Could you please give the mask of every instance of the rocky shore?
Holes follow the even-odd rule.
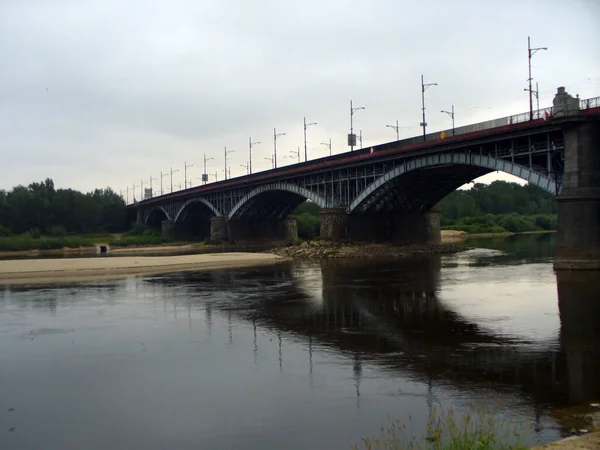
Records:
[[[343,242],[324,241],[317,240],[303,242],[299,244],[271,249],[267,252],[273,254],[280,256],[297,259],[321,259],[354,258],[397,257],[403,257],[436,254],[448,254],[455,253],[463,249],[458,246],[450,243],[423,245],[411,244],[403,245],[386,243],[378,244]]]

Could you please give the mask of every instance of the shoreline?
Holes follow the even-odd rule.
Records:
[[[120,278],[135,275],[162,274],[183,271],[198,271],[248,267],[279,263],[286,260],[276,255],[261,253],[249,253],[233,252],[231,253],[215,253],[188,255],[164,256],[127,256],[111,258],[74,258],[52,259],[10,260],[0,260],[0,285],[44,284],[49,283],[83,281]]]

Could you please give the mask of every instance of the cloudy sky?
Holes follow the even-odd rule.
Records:
[[[345,136],[349,131],[349,101],[367,108],[354,114],[356,132],[362,129],[364,147],[395,140],[395,131],[385,126],[399,120],[401,137],[420,134],[420,76],[439,85],[426,90],[428,132],[451,127],[450,118],[439,111],[456,107],[456,126],[527,111],[527,35],[531,35],[533,47],[550,47],[533,57],[533,78],[539,82],[541,106],[549,105],[558,85],[583,98],[600,96],[600,0],[451,0],[252,0],[203,1],[199,0],[0,0],[0,190],[51,176],[58,187],[72,187],[83,191],[109,186],[118,191],[154,177],[155,192],[161,173],[178,170],[173,176],[175,184],[183,183],[184,161],[191,165],[187,176],[197,185],[204,154],[215,159],[208,162],[209,171],[223,178],[224,146],[236,151],[228,156],[233,175],[245,174],[248,157],[248,139],[262,142],[253,148],[253,171],[269,169],[273,145],[273,128],[286,135],[278,139],[278,165],[291,164],[298,146],[303,146],[303,117],[318,124],[308,128],[308,158],[325,156],[329,149],[320,143],[332,140],[333,153],[346,152]],[[171,179],[163,178],[165,192]]]

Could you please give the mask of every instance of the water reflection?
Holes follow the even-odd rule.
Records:
[[[453,256],[400,260],[364,260],[286,263],[271,267],[114,280],[85,285],[6,288],[0,292],[0,378],[5,396],[0,401],[0,439],[20,448],[165,448],[344,448],[377,431],[388,415],[405,419],[411,413],[416,434],[424,428],[436,403],[459,409],[469,402],[497,398],[506,412],[537,422],[537,440],[548,441],[569,428],[552,415],[554,407],[599,399],[600,359],[600,277],[590,272],[553,272],[543,249],[527,254],[505,252],[499,244],[494,251],[471,250]]]

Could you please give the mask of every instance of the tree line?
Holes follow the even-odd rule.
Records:
[[[121,197],[110,188],[98,189],[88,193],[84,193],[71,189],[56,189],[52,179],[48,178],[41,182],[34,182],[25,187],[21,185],[14,187],[11,191],[0,190],[0,235],[20,234],[29,232],[34,238],[41,234],[53,236],[58,236],[66,234],[100,232],[115,232],[124,230],[127,226],[127,216],[125,203]]]

